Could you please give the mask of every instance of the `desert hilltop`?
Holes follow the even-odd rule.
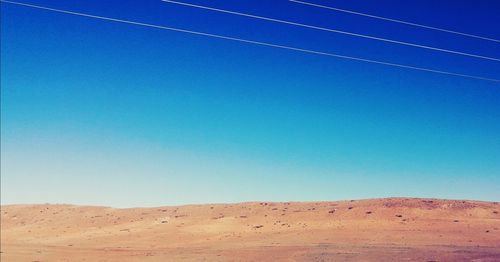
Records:
[[[103,207],[64,205],[9,205],[1,207],[1,261],[500,261],[500,204],[493,202],[404,198],[388,198],[386,199],[352,200],[332,202],[255,202],[232,204],[214,204],[122,209]]]

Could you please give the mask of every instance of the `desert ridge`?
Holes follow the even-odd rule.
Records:
[[[159,207],[155,208],[127,208],[123,209],[104,207],[44,204],[40,205],[10,205],[1,207],[1,261],[329,261],[500,261],[500,205],[495,202],[406,198],[387,198],[383,199],[353,200],[330,202],[255,202],[231,204],[213,204]]]

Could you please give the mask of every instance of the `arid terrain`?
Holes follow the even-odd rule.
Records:
[[[1,207],[1,261],[328,261],[500,261],[500,204],[492,202],[402,198],[328,202],[308,202],[215,204],[123,209],[104,207],[61,205],[10,205]]]

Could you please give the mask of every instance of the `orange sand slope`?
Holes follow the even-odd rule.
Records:
[[[252,203],[194,205],[167,207],[118,209],[114,208],[65,205],[10,205],[1,207],[1,261],[500,261],[500,205],[495,202],[463,201],[424,199],[391,198],[367,200],[327,202]]]

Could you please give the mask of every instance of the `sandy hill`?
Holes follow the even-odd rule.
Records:
[[[428,199],[388,198],[381,199],[329,202],[306,202],[215,204],[123,209],[99,207],[64,205],[10,205],[1,207],[1,261],[500,261],[500,205],[495,202],[463,201]]]

